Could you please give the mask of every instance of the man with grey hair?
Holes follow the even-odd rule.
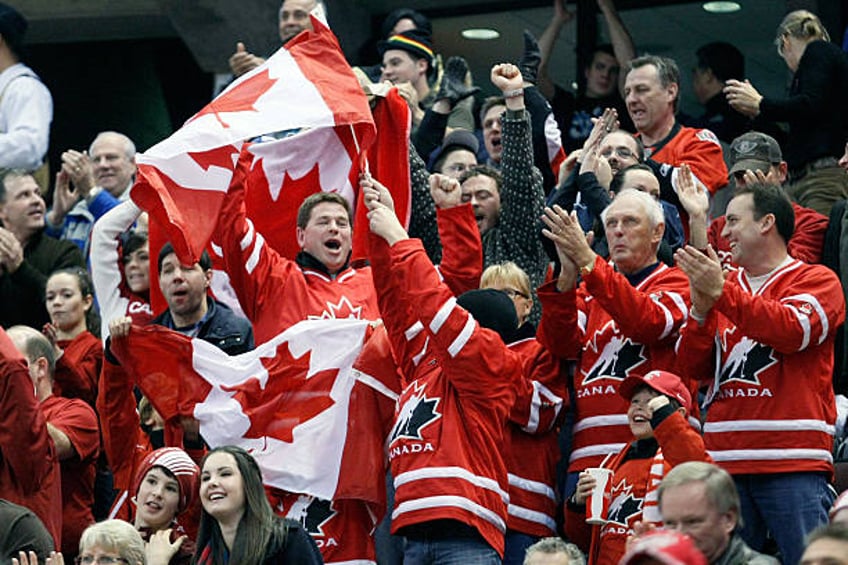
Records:
[[[645,147],[645,157],[654,170],[661,183],[661,198],[677,206],[684,214],[677,196],[678,186],[678,167],[684,163],[688,164],[697,181],[712,194],[727,184],[727,170],[719,140],[710,130],[684,127],[675,118],[679,96],[680,73],[676,64],[671,58],[647,55],[635,58],[629,63],[624,87],[625,101],[629,114]]]
[[[37,515],[56,543],[54,547],[58,548],[61,541],[62,521],[62,499],[60,470],[57,451],[48,431],[47,421],[40,407],[34,391],[34,376],[53,362],[53,351],[50,345],[42,354],[21,345],[9,334],[0,327],[0,409],[5,422],[0,427],[0,499],[27,507]]]
[[[127,200],[136,174],[135,156],[136,148],[132,140],[124,134],[112,131],[104,131],[97,135],[87,153],[69,149],[62,154],[62,166],[56,177],[53,206],[46,216],[47,234],[54,238],[72,241],[87,255],[92,226],[100,217],[121,202]]]
[[[554,537],[547,537],[536,542],[527,549],[523,565],[585,565],[585,560],[583,555],[577,546],[571,543],[567,543],[560,538]]]
[[[739,496],[732,477],[720,467],[709,463],[692,461],[674,467],[663,479],[658,490],[659,506],[665,528],[677,530],[690,536],[712,565],[775,565],[779,562],[771,557],[758,553],[746,545],[737,531],[741,521]]]
[[[651,370],[672,366],[677,332],[687,319],[688,303],[688,282],[683,272],[658,261],[657,251],[665,229],[663,211],[658,201],[648,194],[634,189],[627,189],[620,192],[601,215],[610,251],[609,261],[598,256],[588,244],[575,214],[569,215],[560,207],[546,208],[543,220],[547,226],[543,234],[554,242],[562,268],[557,280],[540,288],[539,297],[553,302],[561,301],[574,318],[565,321],[563,330],[539,336],[556,355],[578,359],[573,381],[576,415],[568,471],[568,481],[564,489],[570,517],[584,511],[583,505],[573,498],[579,472],[599,465],[606,455],[617,452],[630,443],[632,435],[626,416],[629,404],[618,392],[621,382],[631,374],[642,375]],[[615,521],[623,527],[630,527],[642,505],[640,501],[617,513]],[[583,281],[577,286],[578,273]]]
[[[280,40],[283,45],[302,31],[307,29],[313,30],[310,15],[319,8],[323,14],[324,6],[322,0],[284,0],[280,6],[278,22]],[[238,77],[250,71],[264,63],[265,59],[247,51],[243,42],[238,42],[236,50],[229,59],[229,66],[234,76]]]

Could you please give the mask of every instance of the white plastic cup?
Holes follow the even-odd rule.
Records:
[[[587,503],[586,508],[587,516],[586,523],[594,525],[606,523],[606,516],[609,504],[609,496],[606,496],[607,486],[613,474],[613,470],[606,468],[597,467],[593,468],[586,468],[585,472],[589,473],[595,480],[596,484]]]

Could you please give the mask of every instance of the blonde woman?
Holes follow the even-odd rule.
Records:
[[[844,96],[848,89],[848,59],[838,46],[830,42],[830,37],[817,16],[807,10],[797,10],[786,15],[778,28],[775,41],[778,52],[794,75],[788,97],[784,99],[764,96],[748,81],[728,80],[724,91],[731,106],[741,113],[750,117],[762,116],[765,120],[789,122],[789,138],[784,155],[789,167],[789,195],[801,205],[827,215],[835,201],[848,197],[848,178],[838,165],[845,143],[844,133],[848,127],[848,108],[844,103]]]
[[[561,373],[559,360],[554,358],[536,339],[536,327],[528,321],[533,304],[529,275],[512,261],[488,266],[481,278],[481,288],[502,291],[511,299],[515,307],[519,323],[518,329],[507,346],[521,356],[525,376],[519,387],[517,398],[510,412],[507,428],[508,449],[504,456],[509,478],[509,504],[503,563],[507,565],[522,565],[528,547],[541,539],[556,535],[556,521],[555,469],[559,454],[557,439],[562,408],[567,405],[565,375]],[[558,314],[552,307],[542,309],[542,328]]]

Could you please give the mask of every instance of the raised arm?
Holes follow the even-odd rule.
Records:
[[[507,110],[503,118],[503,151],[502,162],[503,184],[500,195],[501,207],[495,240],[488,249],[492,249],[492,257],[512,260],[528,273],[534,289],[542,284],[547,265],[547,259],[537,232],[537,220],[542,214],[544,206],[544,197],[541,174],[533,165],[532,149],[529,120],[524,109],[523,79],[515,64],[497,64],[491,70],[491,81],[504,94]]]
[[[553,0],[553,13],[550,22],[538,40],[541,58],[538,71],[538,79],[537,86],[540,92],[549,100],[553,99],[555,92],[554,84],[551,80],[548,69],[555,44],[564,25],[574,18],[574,13],[567,10],[565,0]]]
[[[598,0],[598,4],[607,26],[609,33],[615,56],[622,70],[619,71],[619,91],[622,97],[624,96],[625,73],[623,69],[635,56],[635,47],[631,36],[624,24],[615,6],[614,0]]]
[[[126,315],[130,300],[122,291],[123,281],[119,248],[121,234],[126,232],[135,222],[143,211],[131,200],[127,200],[111,210],[95,223],[92,231],[91,250],[90,256],[92,280],[100,309],[101,321],[101,338],[104,344],[109,336],[109,320]]]

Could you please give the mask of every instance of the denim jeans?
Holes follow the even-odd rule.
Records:
[[[767,531],[771,533],[780,551],[783,563],[793,564],[799,562],[804,549],[805,538],[812,530],[828,521],[828,511],[834,500],[834,492],[823,474],[809,472],[748,475],[735,475],[734,479],[740,496],[741,512],[744,524],[740,533],[745,542],[753,549],[760,551],[766,541]]]
[[[404,565],[501,565],[502,561],[497,551],[488,544],[481,538],[439,538],[421,539],[405,538],[404,545]]]
[[[503,565],[523,565],[525,558],[527,549],[541,538],[512,530],[508,530],[505,537],[505,544]]]

